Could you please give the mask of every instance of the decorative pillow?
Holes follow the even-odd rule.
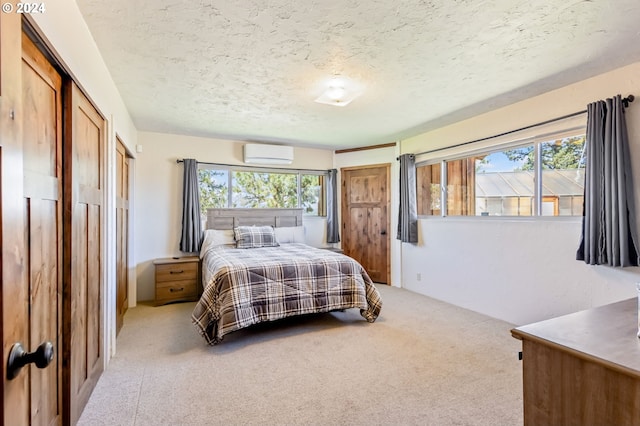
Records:
[[[200,251],[200,256],[202,257],[206,251],[213,247],[223,245],[227,246],[231,246],[235,245],[234,234],[233,230],[215,230],[209,229],[204,231],[204,237],[202,245]]]
[[[286,243],[305,243],[304,230],[304,226],[298,226],[294,227],[278,227],[274,229],[277,241],[277,242],[281,244]]]
[[[234,229],[236,244],[236,248],[248,248],[271,247],[278,246],[274,230],[271,226],[239,226]]]

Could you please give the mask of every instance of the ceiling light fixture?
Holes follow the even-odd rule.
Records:
[[[325,84],[325,88],[321,95],[314,102],[337,106],[346,106],[362,93],[351,80],[341,76],[334,76]]]

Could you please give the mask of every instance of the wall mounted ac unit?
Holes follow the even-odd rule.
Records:
[[[260,144],[244,144],[244,162],[254,164],[291,164],[293,160],[293,147],[289,146]]]

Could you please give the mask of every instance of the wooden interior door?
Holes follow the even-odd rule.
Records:
[[[64,360],[70,365],[65,371],[64,391],[69,394],[69,406],[63,411],[70,416],[64,423],[76,423],[103,369],[104,352],[102,326],[103,264],[104,172],[106,126],[103,118],[75,84],[71,83],[65,89],[66,114],[64,119],[66,134],[63,155],[65,163],[64,172],[64,217],[65,237],[63,241],[64,261],[64,286],[63,319],[65,342]]]
[[[122,328],[124,316],[128,307],[128,272],[129,268],[128,264],[129,212],[129,170],[130,160],[125,147],[120,138],[117,138],[116,157],[116,278],[117,284],[116,307],[116,334]]]
[[[390,234],[388,213],[390,201],[388,190],[389,186],[390,164],[341,169],[342,183],[341,193],[342,247],[344,253],[361,263],[374,282],[383,283],[390,283],[390,255],[389,250]]]

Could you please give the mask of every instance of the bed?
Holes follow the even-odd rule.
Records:
[[[293,316],[358,308],[362,317],[369,322],[374,322],[380,313],[382,303],[379,292],[362,266],[351,258],[340,253],[312,247],[303,243],[302,209],[210,209],[208,213],[207,228],[201,252],[203,292],[192,314],[192,321],[210,346],[219,343],[228,333],[263,322],[272,321]]]

